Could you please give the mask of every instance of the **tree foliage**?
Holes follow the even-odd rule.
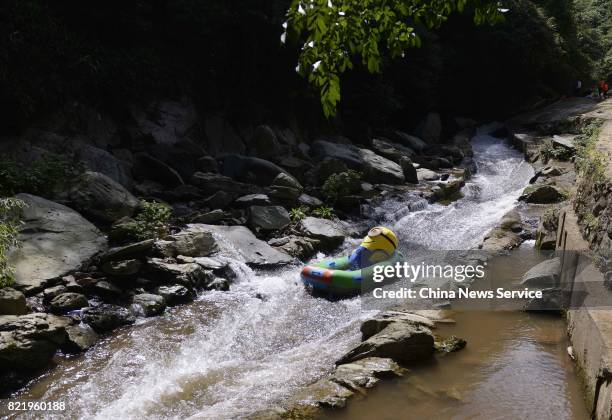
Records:
[[[283,25],[287,31],[281,35],[281,41],[285,41],[288,36],[296,37],[304,42],[296,70],[320,91],[321,103],[324,113],[328,117],[335,115],[338,102],[340,101],[340,75],[349,69],[353,69],[355,59],[359,59],[370,73],[380,72],[384,57],[395,58],[401,57],[408,48],[420,47],[422,43],[418,28],[423,27],[431,29],[440,27],[452,13],[470,7],[474,14],[475,24],[494,23],[500,21],[504,10],[500,2],[487,0],[295,0],[287,14],[287,22]]]
[[[25,204],[20,200],[12,198],[0,198],[0,288],[9,286],[13,283],[14,277],[14,273],[8,262],[8,253],[11,249],[19,246],[18,235],[18,228],[19,224],[18,217],[20,211]]]

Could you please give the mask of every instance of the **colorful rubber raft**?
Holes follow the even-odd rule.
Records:
[[[385,266],[405,261],[404,257],[400,252],[396,252],[392,258],[362,269],[356,270],[350,270],[349,262],[349,256],[326,260],[308,265],[303,268],[301,272],[301,279],[304,284],[315,292],[329,293],[335,296],[351,296],[359,294],[363,291],[372,289],[373,283],[373,277],[374,267],[382,265]]]

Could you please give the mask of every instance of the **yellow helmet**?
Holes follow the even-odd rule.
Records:
[[[380,250],[386,252],[390,256],[393,254],[398,246],[398,240],[395,234],[389,229],[385,227],[374,227],[369,231],[367,236],[362,240],[361,246],[371,251],[375,251]]]

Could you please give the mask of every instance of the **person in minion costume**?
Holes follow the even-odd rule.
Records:
[[[393,231],[385,227],[373,227],[368,233],[360,245],[349,257],[349,262],[351,269],[355,270],[365,268],[393,257],[399,243],[397,238]]]

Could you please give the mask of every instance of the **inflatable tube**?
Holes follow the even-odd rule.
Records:
[[[400,252],[396,252],[394,256],[388,260],[376,264],[359,270],[350,270],[347,256],[326,260],[308,265],[303,268],[301,272],[301,281],[308,287],[317,292],[324,292],[339,296],[350,296],[359,294],[364,290],[369,290],[373,284],[372,280],[373,276],[374,267],[381,265],[392,265],[397,262],[404,261],[404,257]]]

